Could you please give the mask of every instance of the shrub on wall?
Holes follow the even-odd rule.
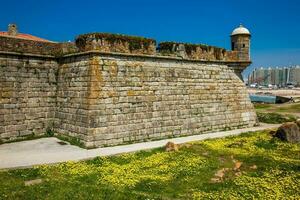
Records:
[[[108,42],[111,46],[117,45],[119,43],[128,43],[130,52],[131,51],[132,51],[140,49],[148,50],[151,45],[155,46],[156,45],[156,41],[152,39],[141,37],[133,36],[129,36],[120,34],[100,33],[90,33],[86,34],[83,34],[78,36],[75,41],[77,47],[81,49],[86,49],[86,47],[94,38],[97,42],[100,40],[104,40]]]

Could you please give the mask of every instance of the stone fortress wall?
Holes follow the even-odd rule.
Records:
[[[157,50],[155,40],[145,38],[112,34],[98,33],[79,35],[73,43],[63,43],[41,42],[0,36],[0,140],[6,141],[32,134],[43,134],[50,130],[58,134],[63,134],[79,138],[88,148],[106,146],[203,133],[253,126],[256,122],[256,116],[243,83],[240,79],[240,72],[251,63],[250,57],[245,54],[245,46],[249,49],[249,45],[234,45],[232,51],[210,46],[168,42],[159,43]],[[250,38],[249,34],[233,35],[232,41],[246,41],[236,39],[237,36]],[[236,48],[240,46],[244,49]]]
[[[21,56],[9,54],[1,54],[0,57],[0,135],[1,140],[8,140],[32,134],[32,132],[39,133],[44,133],[47,127],[51,126],[51,120],[54,120],[56,108],[56,74],[58,65],[52,58],[42,57]]]

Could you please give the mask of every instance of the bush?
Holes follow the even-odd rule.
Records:
[[[46,131],[46,136],[49,137],[53,137],[54,136],[54,132],[51,128],[47,128]]]

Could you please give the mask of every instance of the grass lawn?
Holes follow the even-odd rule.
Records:
[[[300,113],[300,103],[296,103],[288,104],[290,103],[282,104],[262,104],[256,103],[258,104],[254,104],[255,109],[258,111],[275,112],[293,113]]]
[[[268,112],[257,112],[257,116],[259,121],[265,123],[275,124],[279,124],[287,122],[293,122],[297,120],[297,117],[293,115],[289,114],[272,113]]]
[[[300,103],[295,103],[291,104],[254,104],[257,113],[258,119],[260,122],[269,123],[282,123],[287,122],[294,121],[298,118],[300,118]]]
[[[47,165],[29,169],[5,171],[0,171],[0,199],[77,199],[202,199],[299,199],[300,195],[300,144],[291,144],[274,139],[266,132],[247,133],[234,137],[202,141],[184,145],[176,152],[166,152],[162,149],[158,149],[109,157],[100,157],[89,161],[79,162],[69,162],[56,165]],[[41,183],[25,187],[25,180],[42,179]]]

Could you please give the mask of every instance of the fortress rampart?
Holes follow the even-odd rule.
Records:
[[[211,46],[169,42],[163,42],[157,45],[155,40],[138,37],[101,33],[92,33],[78,36],[74,43],[58,43],[27,40],[10,37],[0,37],[0,140],[6,141],[32,134],[43,134],[50,130],[56,133],[77,137],[88,147],[108,146],[127,143],[197,134],[253,126],[256,121],[256,116],[243,83],[240,79],[240,72],[252,62],[245,49],[233,48],[231,52],[221,48]]]

